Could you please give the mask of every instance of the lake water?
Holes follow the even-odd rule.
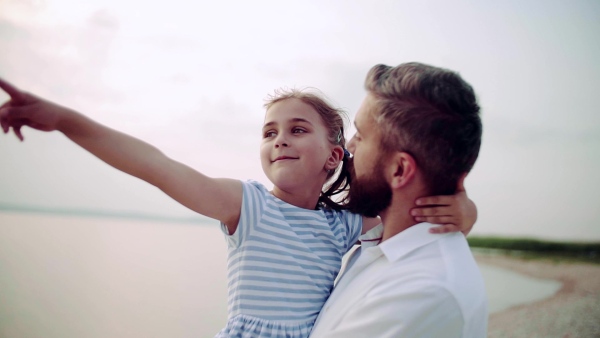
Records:
[[[216,222],[200,224],[157,222],[128,219],[0,212],[0,337],[54,337],[67,338],[74,337],[212,337],[226,322],[226,249],[225,242]],[[561,287],[557,281],[532,279],[507,270],[481,265],[492,313],[512,306],[549,297]]]
[[[480,264],[480,269],[484,278],[489,304],[489,309],[490,313],[498,312],[520,304],[529,303],[546,298],[556,293],[561,288],[562,283],[552,280],[533,278],[516,273],[510,270]]]

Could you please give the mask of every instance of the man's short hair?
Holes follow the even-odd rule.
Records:
[[[376,65],[369,71],[365,83],[366,89],[375,99],[373,115],[381,131],[383,151],[401,151],[409,153],[415,160],[425,178],[429,194],[436,195],[454,194],[460,176],[470,171],[477,159],[481,143],[482,127],[476,96],[471,86],[456,73],[449,70],[418,63],[406,63],[395,67]]]

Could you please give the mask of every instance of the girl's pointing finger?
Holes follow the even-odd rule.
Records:
[[[13,100],[18,101],[23,100],[24,96],[24,93],[19,90],[19,89],[8,82],[7,82],[1,78],[0,79],[0,88],[2,88]]]

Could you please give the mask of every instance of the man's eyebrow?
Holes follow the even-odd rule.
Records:
[[[301,122],[306,123],[312,126],[312,123],[308,120],[301,118],[292,118],[288,121],[293,122]],[[278,123],[274,121],[272,121],[263,125],[263,129],[270,126],[275,125]]]

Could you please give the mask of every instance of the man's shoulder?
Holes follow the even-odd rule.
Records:
[[[400,258],[390,263],[389,268],[384,271],[382,277],[377,284],[381,287],[395,287],[407,292],[424,292],[442,297],[451,296],[463,307],[471,307],[486,301],[486,295],[484,281],[478,266],[463,235],[459,233],[434,235],[438,237],[414,249]]]
[[[482,286],[481,290],[474,291],[483,291],[483,279],[478,266],[463,235],[459,233],[453,233],[451,234],[437,235],[439,238],[416,249],[403,259],[399,260],[393,264],[394,268],[401,269],[404,264],[408,271],[415,279],[424,280],[429,280],[435,285],[447,288],[452,292],[457,287],[462,290],[461,286],[469,281],[470,285],[478,284]]]
[[[320,334],[328,333],[327,324],[334,328],[341,323],[356,323],[361,320],[366,328],[359,334],[385,328],[394,333],[387,336],[445,336],[484,337],[487,323],[487,302],[483,283],[479,276],[462,276],[460,265],[463,259],[468,267],[472,265],[462,252],[447,252],[454,245],[462,246],[461,240],[452,235],[429,237],[420,231],[422,237],[406,236],[403,241],[391,242],[393,247],[387,249],[358,274],[341,277],[342,288],[334,291],[330,310],[325,309],[322,315],[326,324]],[[375,256],[380,248],[368,248],[359,258]],[[346,277],[353,277],[346,284],[342,283]],[[447,260],[458,262],[449,264]]]
[[[392,237],[379,245],[390,263],[392,270],[398,269],[403,270],[405,269],[417,273],[425,274],[430,277],[442,278],[450,270],[461,264],[475,264],[467,242],[461,233],[433,234],[428,230],[436,225],[422,223],[414,226]]]

